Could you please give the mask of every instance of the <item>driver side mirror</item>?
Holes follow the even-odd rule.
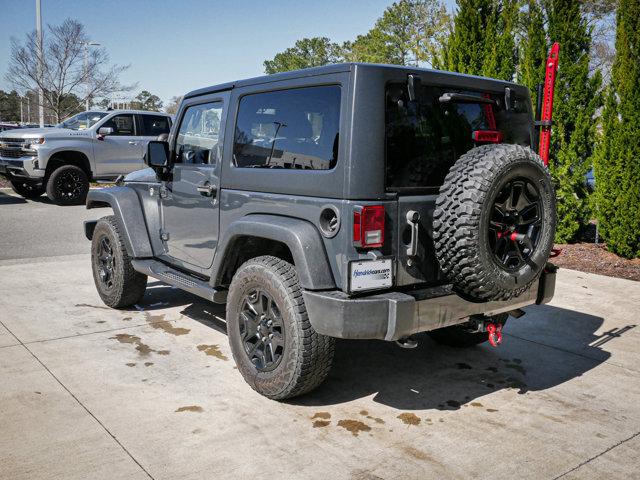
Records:
[[[165,168],[169,166],[169,146],[167,141],[149,141],[145,158],[145,162],[148,166],[157,170]]]
[[[105,135],[106,136],[111,135],[114,133],[114,128],[110,127],[102,127],[98,129],[97,135],[97,139],[100,140],[104,140]]]
[[[102,136],[105,136],[110,135],[114,133],[114,129],[111,127],[102,127],[98,130],[98,134]]]

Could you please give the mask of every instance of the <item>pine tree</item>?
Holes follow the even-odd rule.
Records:
[[[494,31],[490,26],[495,21],[494,17],[495,13],[494,0],[457,0],[458,7],[454,22],[453,31],[447,43],[446,54],[447,63],[446,69],[452,71],[463,73],[479,75],[483,74],[483,66],[485,62],[485,53],[487,42],[487,30]]]
[[[533,104],[535,107],[537,100],[537,85],[544,82],[548,45],[545,32],[543,15],[538,0],[529,0],[527,10],[524,16],[524,29],[522,42],[521,59],[518,71],[518,83],[525,85],[530,89]]]
[[[606,105],[603,113],[602,132],[595,157],[596,194],[597,216],[602,234],[607,243],[609,250],[626,257],[640,257],[640,3],[636,0],[621,0],[617,12],[616,53],[612,71],[612,82],[608,92]]]
[[[483,65],[482,74],[489,77],[512,81],[515,73],[518,59],[518,54],[515,42],[515,31],[518,20],[519,13],[518,4],[515,0],[504,0],[499,4],[495,4],[486,29],[485,48],[485,56]]]
[[[445,54],[446,62],[445,67],[449,70],[458,72],[485,76],[507,80],[513,80],[517,62],[517,51],[514,38],[518,17],[518,4],[516,0],[458,0],[458,11],[455,18],[453,31],[448,41]]]
[[[562,243],[575,240],[581,227],[587,223],[590,215],[589,202],[589,192],[586,185],[585,176],[592,166],[593,147],[596,130],[595,114],[601,103],[600,87],[601,79],[599,72],[590,75],[589,67],[591,40],[590,31],[579,3],[574,0],[546,0],[544,4],[548,20],[548,34],[549,38],[560,43],[559,69],[556,84],[554,102],[554,125],[551,143],[550,166],[556,186],[558,217],[556,241]]]

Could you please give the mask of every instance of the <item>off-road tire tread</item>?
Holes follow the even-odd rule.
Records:
[[[245,379],[254,390],[271,399],[281,400],[298,396],[307,393],[316,388],[324,381],[332,366],[336,339],[316,333],[309,320],[297,274],[295,268],[291,263],[273,256],[260,256],[249,260],[240,266],[233,278],[229,289],[231,298],[245,276],[266,271],[274,277],[271,285],[280,290],[287,301],[287,312],[299,327],[294,331],[290,328],[285,331],[285,335],[297,335],[296,350],[285,356],[276,369],[282,371],[266,390],[264,383],[256,382],[256,378],[243,371],[240,355],[246,356],[243,351],[237,352],[231,345],[234,359]],[[227,318],[234,314],[229,310],[231,301],[227,302]],[[229,331],[230,344],[233,336],[239,333]]]
[[[92,270],[96,287],[101,298],[107,306],[118,309],[130,307],[140,302],[145,292],[147,284],[147,276],[134,270],[128,253],[126,249],[117,219],[112,215],[101,218],[95,226],[92,244]],[[107,228],[111,232],[112,240],[112,244],[116,257],[118,269],[114,279],[114,287],[112,292],[108,293],[103,291],[100,287],[100,283],[94,260],[95,242],[97,242],[100,232],[103,228]]]
[[[453,284],[456,291],[478,300],[508,300],[524,293],[539,276],[542,268],[535,278],[518,288],[507,290],[501,289],[493,280],[490,272],[482,268],[479,256],[479,232],[482,204],[492,185],[491,181],[524,159],[537,164],[551,185],[551,178],[540,157],[529,148],[511,144],[500,144],[496,145],[484,145],[473,149],[461,156],[451,168],[440,189],[433,218],[435,252],[443,272]]]

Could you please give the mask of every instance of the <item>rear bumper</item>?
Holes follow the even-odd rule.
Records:
[[[452,292],[449,287],[438,287],[425,289],[409,293],[391,292],[361,297],[353,298],[340,291],[316,292],[307,290],[303,294],[310,321],[317,332],[332,337],[352,339],[372,339],[397,340],[408,335],[463,323],[472,315],[493,315],[517,309],[532,304],[548,303],[554,295],[556,268],[551,266],[542,275],[539,281],[519,297],[506,301],[493,301],[481,303],[471,302]]]

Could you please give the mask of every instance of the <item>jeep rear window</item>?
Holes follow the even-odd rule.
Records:
[[[337,161],[341,91],[339,86],[318,86],[275,91],[248,95],[241,98],[236,122],[233,157],[234,166],[244,168],[267,168],[325,170],[333,168]]]
[[[474,131],[499,131],[503,142],[530,146],[532,120],[527,98],[514,97],[512,110],[506,111],[504,107],[504,95],[474,91],[467,91],[445,87],[423,86],[418,91],[415,103],[409,101],[406,82],[389,84],[386,91],[386,185],[388,191],[400,191],[440,187],[450,168],[460,156],[480,144],[473,139]],[[493,99],[495,104],[451,101],[442,103],[439,98],[446,93],[458,93]]]

